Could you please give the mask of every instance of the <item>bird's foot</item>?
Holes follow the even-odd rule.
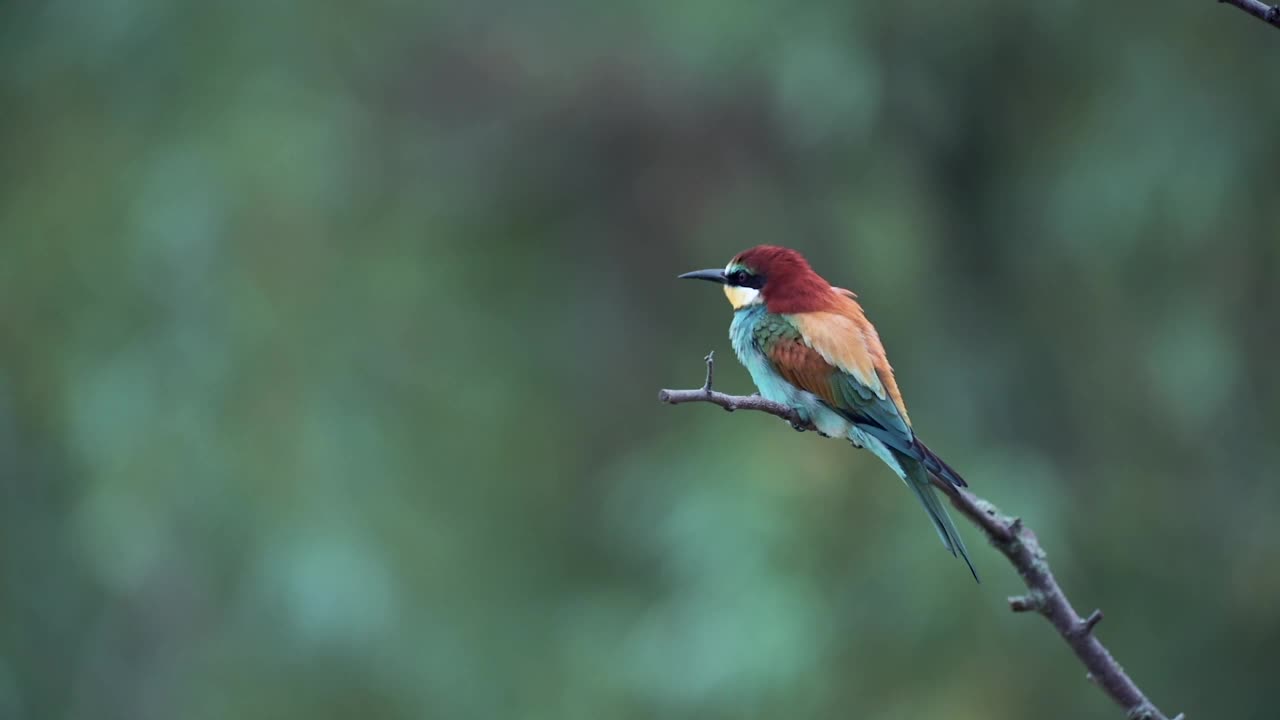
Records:
[[[797,407],[792,407],[793,416],[788,421],[792,428],[798,432],[804,432],[813,426],[809,414],[805,409]]]

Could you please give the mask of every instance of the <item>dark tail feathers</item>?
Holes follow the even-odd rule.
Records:
[[[967,482],[944,461],[927,447],[919,438],[915,438],[913,443],[916,450],[919,454],[919,460],[931,473],[957,487],[968,487]]]

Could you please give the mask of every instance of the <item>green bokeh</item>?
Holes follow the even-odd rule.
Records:
[[[705,352],[718,350],[720,388],[750,391],[727,346],[728,306],[711,287],[673,279],[763,241],[799,247],[831,281],[857,290],[888,346],[919,431],[979,492],[1034,526],[1078,609],[1105,608],[1099,634],[1158,705],[1193,718],[1273,718],[1280,637],[1279,416],[1280,97],[1271,67],[1280,45],[1276,30],[1211,0],[1152,8],[1122,3],[619,2],[317,3],[19,2],[0,21],[0,715],[14,720],[836,718],[1119,718],[1048,625],[1005,609],[1020,582],[1001,557],[964,526],[983,584],[943,552],[914,500],[875,458],[760,415],[657,404],[657,388],[698,385]]]

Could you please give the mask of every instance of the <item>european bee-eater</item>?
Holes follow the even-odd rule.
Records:
[[[965,481],[916,437],[881,341],[852,292],[833,286],[816,273],[801,254],[788,248],[761,245],[736,255],[725,268],[689,272],[678,277],[720,283],[735,311],[729,334],[734,351],[764,398],[787,405],[826,436],[849,439],[854,446],[870,450],[905,482],[924,506],[946,549],[962,557],[977,580],[977,576],[964,544],[931,483],[930,474],[956,487],[966,487]]]

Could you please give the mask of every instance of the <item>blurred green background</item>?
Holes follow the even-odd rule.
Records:
[[[718,350],[721,390],[751,391],[727,344],[728,306],[714,287],[674,280],[762,241],[799,247],[831,281],[857,290],[890,351],[920,434],[983,494],[1036,529],[1077,608],[1107,613],[1098,633],[1160,707],[1196,718],[1272,718],[1280,656],[1279,448],[1280,242],[1279,32],[1219,3],[989,2],[248,3],[9,2],[0,23],[0,719],[99,719],[1114,718],[1120,716],[1045,622],[1006,610],[1019,578],[971,526],[963,525],[984,584],[943,552],[915,501],[873,457],[758,414],[659,405],[658,388],[698,386],[705,352]]]

